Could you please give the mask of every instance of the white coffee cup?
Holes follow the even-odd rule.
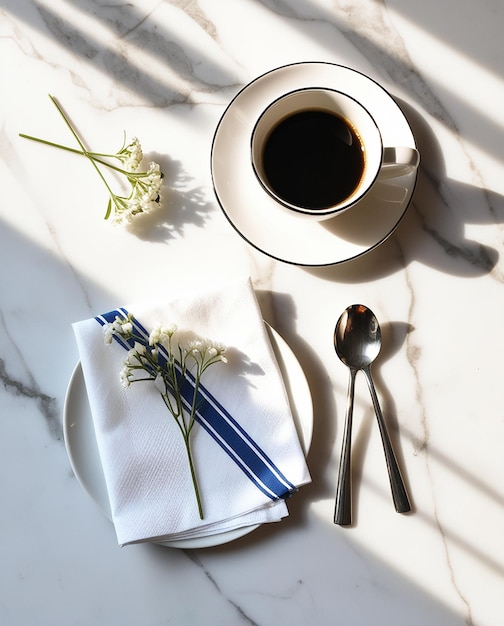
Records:
[[[295,214],[318,220],[330,218],[356,205],[372,188],[377,178],[394,177],[412,172],[420,163],[417,149],[403,146],[384,146],[379,128],[370,113],[352,97],[339,91],[322,88],[308,88],[287,93],[269,105],[257,120],[251,136],[251,155],[252,165],[258,179],[268,193],[283,207]]]

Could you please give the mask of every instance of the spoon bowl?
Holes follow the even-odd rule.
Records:
[[[378,355],[381,348],[381,330],[376,317],[371,310],[363,305],[352,305],[343,312],[336,325],[334,335],[335,350],[341,361],[350,368],[361,369],[371,365]]]
[[[334,523],[341,525],[350,525],[352,518],[351,487],[351,438],[355,382],[357,371],[362,370],[366,377],[379,427],[385,454],[394,504],[397,511],[402,513],[411,510],[409,500],[379,403],[372,378],[370,367],[380,352],[381,344],[381,331],[377,318],[369,308],[360,303],[347,307],[338,320],[334,332],[334,344],[336,352],[341,361],[349,368],[350,373],[346,414],[336,496]]]

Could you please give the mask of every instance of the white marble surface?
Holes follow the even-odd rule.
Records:
[[[501,355],[504,349],[503,301],[504,137],[503,5],[500,1],[414,0],[187,0],[103,3],[92,0],[1,0],[0,9],[1,160],[0,293],[0,623],[14,626],[65,625],[318,625],[499,626],[503,620],[504,544],[504,404]],[[314,482],[290,502],[290,518],[225,546],[193,551],[142,545],[119,549],[111,526],[72,476],[62,435],[61,417],[67,383],[78,356],[70,323],[133,300],[152,289],[167,290],[185,278],[211,280],[234,275],[251,274],[266,317],[288,341],[305,369],[313,393],[315,416],[313,445],[308,459]],[[414,201],[396,233],[382,247],[352,263],[324,269],[305,269],[274,261],[245,245],[223,216],[212,190],[208,156],[215,127],[229,100],[254,77],[283,64],[311,60],[344,64],[370,75],[399,99],[414,131],[423,158]],[[331,522],[346,400],[347,373],[334,354],[331,334],[340,311],[357,300],[371,306],[381,321],[385,345],[375,370],[379,396],[392,429],[415,508],[409,516],[397,515],[391,503],[383,457],[367,391],[361,380],[357,387],[354,440],[355,526],[341,529]],[[166,171],[165,209],[136,228],[115,227],[102,219],[106,203],[103,187],[85,161],[17,137],[20,131],[68,143],[71,139],[46,94],[58,96],[90,146],[98,148],[120,145],[123,130],[135,135]]]

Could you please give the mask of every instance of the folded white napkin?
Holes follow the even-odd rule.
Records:
[[[284,385],[250,281],[246,280],[194,295],[186,294],[149,304],[139,303],[125,308],[149,332],[159,324],[173,324],[225,345],[228,363],[215,363],[203,375],[202,386],[223,407],[224,419],[217,410],[217,429],[225,429],[216,437],[230,440],[222,445],[198,422],[192,431],[191,446],[202,503],[204,518],[199,517],[183,438],[173,417],[166,407],[154,382],[138,382],[124,389],[119,376],[128,351],[118,342],[104,343],[103,319],[114,319],[114,312],[73,324],[79,351],[118,541],[120,545],[143,541],[169,541],[211,535],[244,526],[280,520],[288,514],[284,498],[274,496],[282,490],[290,492],[311,481],[290,410]],[[244,449],[245,462],[238,459]],[[253,475],[267,472],[259,480]],[[221,446],[228,446],[229,453]]]

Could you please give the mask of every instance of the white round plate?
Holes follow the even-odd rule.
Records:
[[[297,89],[314,87],[336,89],[352,96],[370,112],[380,128],[385,147],[416,147],[414,137],[404,114],[388,92],[370,78],[347,67],[321,62],[290,64],[269,72],[257,78],[240,91],[230,103],[220,120],[213,139],[211,157],[212,178],[216,197],[226,217],[238,233],[252,246],[271,257],[289,263],[305,266],[319,266],[334,265],[359,257],[379,245],[389,237],[400,222],[410,203],[417,179],[417,171],[396,178],[377,182],[370,193],[355,207],[332,219],[320,222],[308,220],[290,214],[279,206],[257,180],[251,162],[251,136],[256,121],[267,106],[283,94]]]
[[[73,372],[68,387],[64,407],[63,421],[65,442],[71,466],[76,477],[84,489],[92,498],[106,517],[112,519],[106,485],[96,441],[92,417],[80,362],[78,362]],[[270,326],[266,324],[275,354],[284,379],[295,423],[304,452],[307,454],[311,443],[313,424],[313,410],[311,394],[305,375],[297,359],[285,340]],[[159,542],[160,545],[178,548],[201,548],[224,544],[243,536],[256,529],[259,525],[253,525],[205,537],[176,541]]]

